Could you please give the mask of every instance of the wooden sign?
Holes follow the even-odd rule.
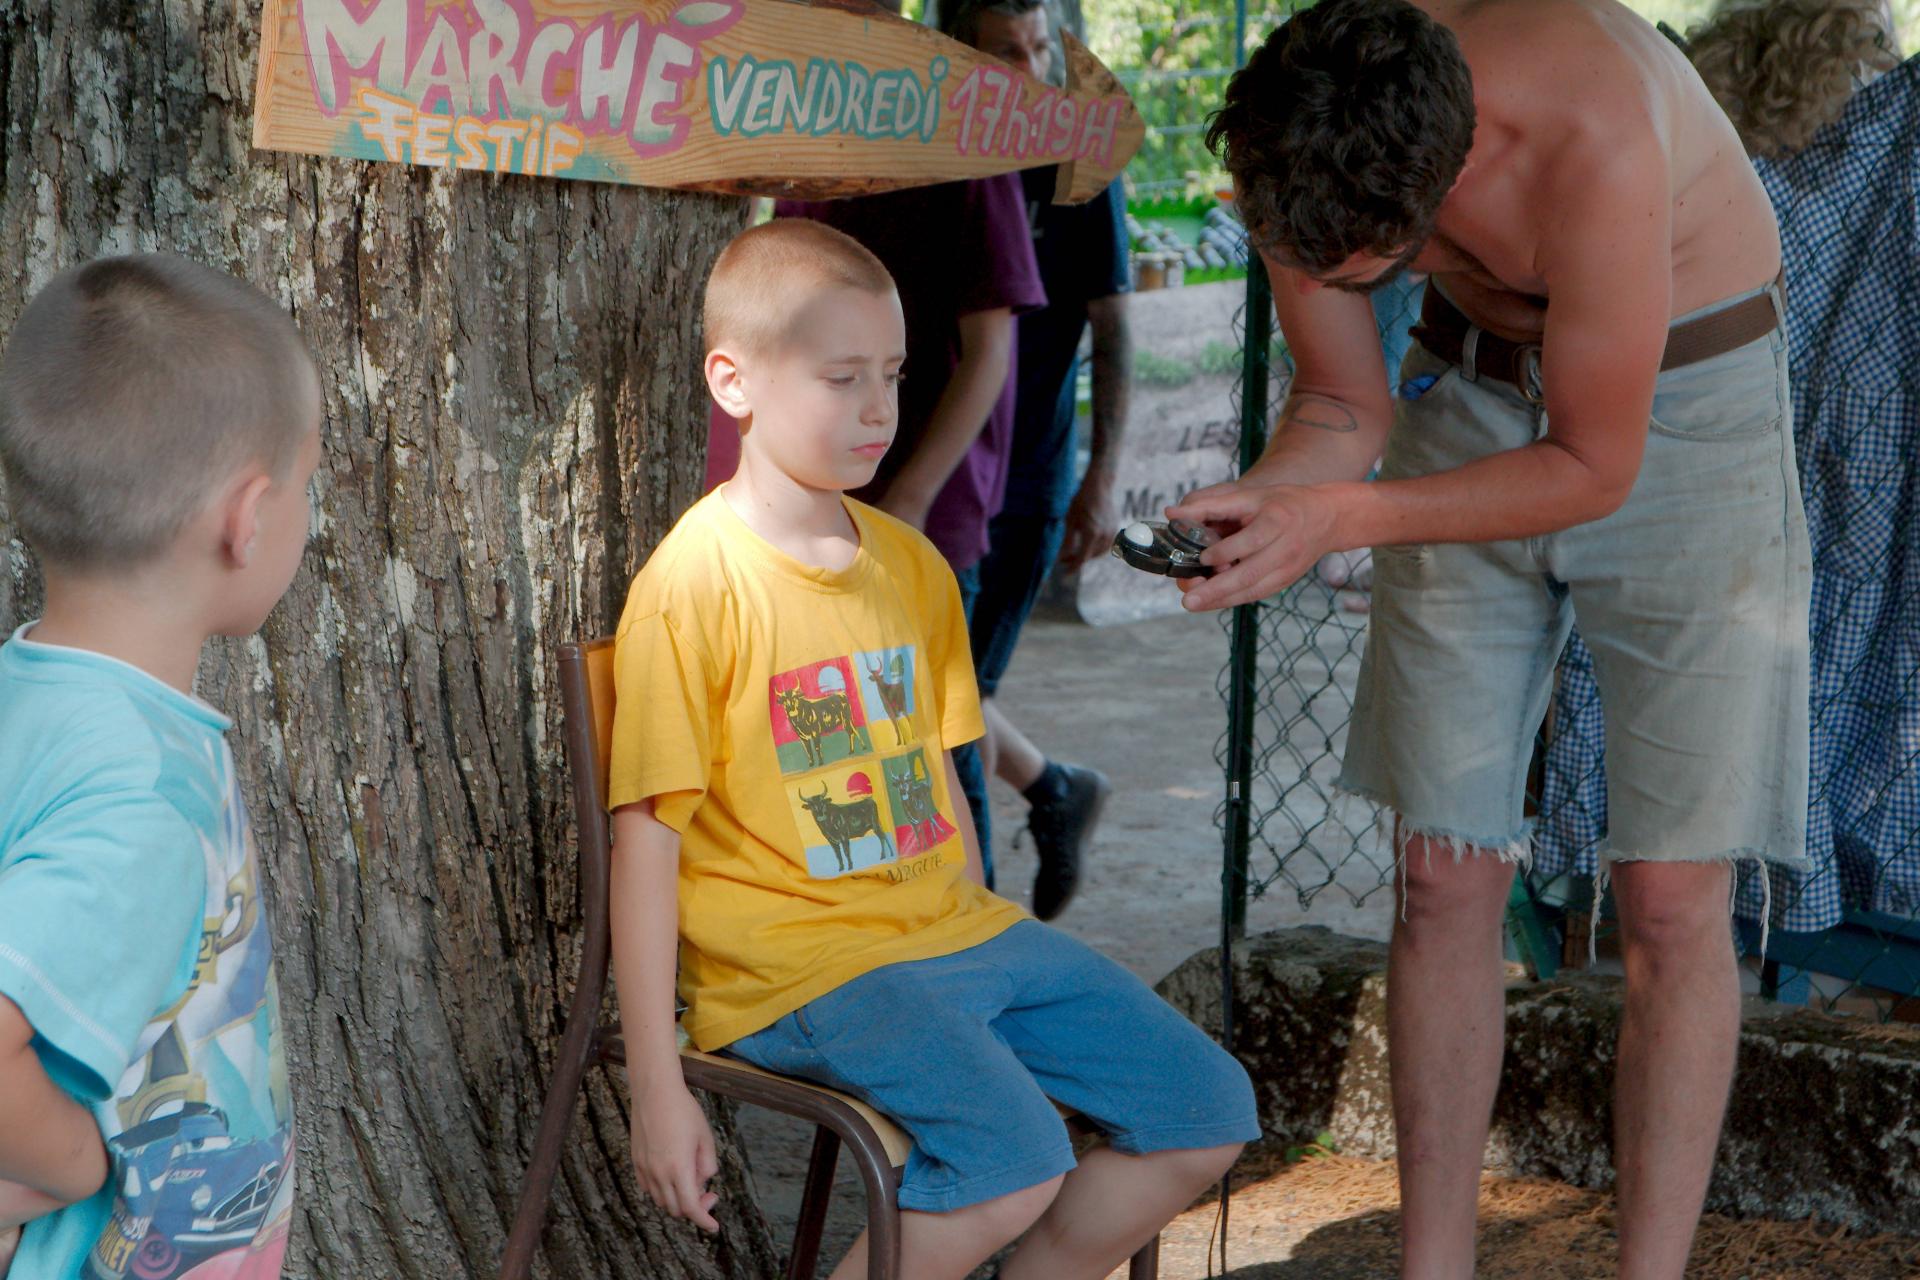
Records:
[[[1145,129],[1131,101],[1108,70],[1066,33],[1068,86],[1058,89],[863,0],[265,0],[254,139],[260,148],[470,170],[803,198],[844,196],[1056,164],[1061,166],[1056,200],[1077,204],[1104,190],[1137,150]]]
[[[1117,464],[1116,483],[1121,523],[1165,519],[1165,508],[1197,488],[1233,479],[1238,473],[1239,416],[1234,399],[1241,372],[1241,341],[1233,320],[1245,301],[1244,281],[1225,281],[1206,285],[1142,291],[1127,299],[1129,325],[1135,350],[1128,425]],[[1112,555],[1102,555],[1080,570],[1073,585],[1073,604],[1084,622],[1105,625],[1182,612],[1179,592],[1172,580],[1133,568]]]

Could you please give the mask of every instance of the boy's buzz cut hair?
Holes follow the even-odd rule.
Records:
[[[45,562],[77,571],[134,566],[161,554],[238,468],[258,462],[280,477],[291,472],[319,386],[310,356],[286,311],[253,287],[226,274],[174,255],[151,254],[100,259],[59,273],[39,291],[15,324],[0,365],[0,458],[12,514],[24,539]]]
[[[742,232],[718,256],[707,283],[704,304],[704,352],[728,345],[756,353],[774,350],[789,338],[796,310],[807,294],[823,287],[850,287],[881,295],[895,291],[895,282],[876,255],[844,233],[810,218],[780,218]]]

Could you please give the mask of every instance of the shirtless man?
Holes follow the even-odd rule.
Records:
[[[1325,0],[1282,26],[1232,82],[1210,138],[1235,179],[1238,206],[1265,260],[1296,373],[1266,455],[1237,482],[1198,493],[1169,512],[1228,533],[1205,557],[1218,575],[1187,583],[1186,607],[1212,610],[1274,595],[1331,551],[1375,547],[1374,610],[1341,784],[1396,811],[1403,883],[1389,966],[1390,1053],[1403,1203],[1403,1277],[1470,1277],[1477,1181],[1502,1055],[1501,921],[1514,870],[1530,850],[1522,796],[1531,745],[1573,613],[1595,653],[1607,725],[1610,831],[1600,857],[1614,888],[1627,981],[1614,1111],[1621,1276],[1679,1278],[1708,1182],[1735,1055],[1739,992],[1728,918],[1731,866],[1743,858],[1793,865],[1803,857],[1806,797],[1808,545],[1793,457],[1777,289],[1781,247],[1769,203],[1731,127],[1680,52],[1651,26],[1612,0]],[[1430,274],[1429,301],[1395,409],[1365,292],[1406,268]],[[1379,480],[1361,480],[1384,451]]]

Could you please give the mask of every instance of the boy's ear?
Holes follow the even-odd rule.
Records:
[[[729,416],[742,420],[749,415],[751,409],[742,372],[733,355],[723,349],[717,348],[707,354],[704,364],[705,377],[711,396]]]
[[[262,470],[249,470],[237,478],[225,497],[219,528],[222,555],[227,568],[242,569],[249,567],[255,551],[260,522],[259,517],[260,504],[273,484],[272,477]]]

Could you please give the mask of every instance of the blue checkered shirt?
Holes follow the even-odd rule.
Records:
[[[1789,159],[1755,162],[1780,220],[1786,269],[1794,433],[1813,550],[1809,873],[1774,872],[1774,927],[1801,932],[1837,925],[1844,907],[1920,916],[1920,527],[1915,518],[1920,418],[1920,56],[1858,91],[1840,118]],[[1589,873],[1606,825],[1603,723],[1591,656],[1576,632],[1563,658],[1542,787],[1535,874]],[[1762,900],[1758,879],[1744,876],[1737,904],[1739,915],[1757,920]]]

